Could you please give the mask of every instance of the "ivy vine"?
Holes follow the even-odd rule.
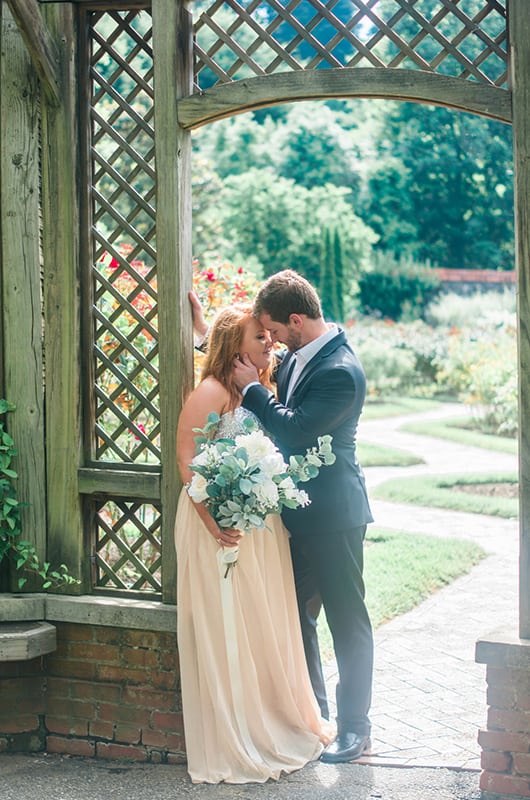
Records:
[[[18,501],[15,483],[18,476],[16,471],[12,468],[12,460],[18,453],[12,438],[5,428],[4,422],[0,421],[0,563],[5,559],[11,559],[16,571],[22,573],[18,580],[18,588],[21,589],[27,581],[26,573],[37,575],[41,579],[43,590],[67,584],[81,583],[70,574],[66,565],[62,564],[57,568],[52,569],[50,561],[41,562],[33,545],[22,539],[21,510],[26,505]],[[0,398],[0,417],[15,410],[15,405]]]

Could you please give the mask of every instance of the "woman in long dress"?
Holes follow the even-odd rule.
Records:
[[[294,770],[319,757],[323,745],[330,741],[329,723],[322,721],[309,679],[302,643],[287,533],[278,515],[269,516],[266,529],[241,536],[238,531],[219,528],[204,506],[191,501],[185,486],[180,495],[175,527],[178,579],[177,606],[182,699],[189,774],[193,782],[228,783],[264,782]],[[241,396],[231,381],[233,360],[239,352],[248,354],[259,371],[262,382],[268,383],[272,354],[271,337],[252,316],[251,307],[231,308],[221,312],[212,327],[202,380],[185,402],[179,421],[177,440],[178,465],[185,485],[194,474],[188,468],[196,452],[193,428],[204,428],[209,412],[216,412],[221,418],[214,438],[231,437],[243,432],[242,419],[251,413],[240,407]],[[228,570],[222,556],[237,544],[239,548],[237,565]]]

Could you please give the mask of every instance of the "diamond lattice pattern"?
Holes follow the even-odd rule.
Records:
[[[227,0],[211,2],[194,2],[195,58],[195,91],[201,91],[216,84],[282,71],[353,67],[367,67],[415,69],[453,76],[503,87],[507,81],[506,30],[506,10],[504,0],[319,0]]]
[[[161,518],[159,505],[133,501],[122,501],[114,500],[99,504],[96,510],[96,518],[95,587],[107,590],[149,593],[161,593],[161,545],[160,530]]]
[[[153,57],[151,45],[151,16],[144,12],[115,12],[91,14],[91,107],[92,139],[91,143],[93,224],[92,228],[94,301],[92,306],[94,337],[95,378],[94,460],[128,462],[159,463],[159,407],[157,299],[155,236],[155,186],[153,109]]]

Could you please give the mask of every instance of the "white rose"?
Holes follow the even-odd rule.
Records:
[[[208,496],[206,491],[207,481],[202,475],[195,472],[188,488],[188,493],[190,497],[194,502],[199,503],[207,499]]]
[[[278,503],[279,495],[277,485],[271,480],[264,480],[263,482],[252,485],[252,490],[259,502],[266,506],[274,506]]]
[[[254,465],[260,463],[266,456],[274,454],[277,450],[272,441],[264,435],[262,431],[253,431],[252,433],[235,436],[235,446],[244,448],[248,454],[249,465]]]
[[[192,459],[192,463],[201,466],[206,466],[210,463],[214,462],[216,456],[216,452],[215,448],[211,445],[207,445]]]
[[[276,452],[265,456],[260,462],[260,466],[263,473],[268,476],[278,475],[286,471],[287,468],[280,452]]]

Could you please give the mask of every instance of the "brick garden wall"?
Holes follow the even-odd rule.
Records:
[[[480,786],[485,800],[503,797],[530,798],[530,641],[519,645],[490,642],[478,642],[477,661],[488,664],[486,672],[488,713],[487,729],[479,732],[478,740],[482,749]]]
[[[46,731],[44,726],[45,710],[45,695],[46,683],[44,657],[40,657],[27,661],[0,662],[0,752],[37,752],[45,749]]]
[[[176,634],[112,627],[57,622],[57,650],[52,654],[25,662],[0,662],[0,751],[33,751],[44,750],[55,753],[115,759],[125,758],[156,763],[177,763],[185,761],[182,717],[180,701]]]

